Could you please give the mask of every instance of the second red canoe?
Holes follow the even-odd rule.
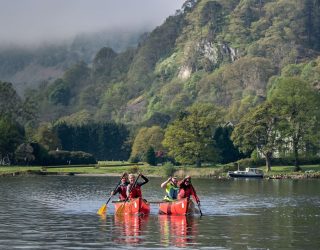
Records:
[[[195,207],[195,206],[194,202],[190,199],[184,198],[186,199],[177,200],[170,202],[161,202],[159,205],[159,214],[176,215],[192,215],[199,212]]]

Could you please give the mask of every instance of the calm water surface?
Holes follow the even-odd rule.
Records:
[[[0,178],[0,249],[104,249],[159,248],[230,249],[319,249],[320,245],[320,180],[229,180],[225,181],[209,180],[193,180],[202,204],[203,217],[194,217],[174,216],[170,217],[157,215],[157,205],[152,203],[151,214],[147,217],[115,217],[113,206],[110,202],[105,219],[95,214],[97,210],[105,201],[119,179],[112,177],[56,176],[36,176],[34,177],[12,177]],[[143,196],[149,200],[159,200],[164,196],[160,186],[162,179],[151,178],[149,183],[143,187]]]

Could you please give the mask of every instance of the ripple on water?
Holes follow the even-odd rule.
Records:
[[[193,180],[201,201],[201,209],[205,216],[201,217],[187,217],[157,216],[158,210],[156,203],[152,205],[151,215],[145,218],[136,217],[130,218],[117,218],[114,214],[113,203],[108,204],[108,212],[106,217],[100,217],[96,215],[97,209],[104,203],[117,180],[116,178],[74,177],[19,177],[2,179],[0,183],[1,194],[0,205],[0,249],[22,248],[31,249],[101,249],[168,248],[172,249],[187,248],[217,249],[256,248],[282,249],[287,247],[286,242],[291,242],[291,249],[316,249],[320,244],[317,231],[320,225],[319,218],[319,208],[320,202],[318,194],[315,190],[319,190],[320,186],[319,182],[311,182],[307,185],[303,182],[272,182],[260,181],[256,182],[232,181],[221,182],[209,180]],[[151,179],[150,183],[143,188],[144,196],[150,200],[160,200],[163,196],[163,190],[159,188],[162,179]]]

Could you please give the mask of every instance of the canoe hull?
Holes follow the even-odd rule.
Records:
[[[161,202],[159,205],[159,214],[174,215],[191,215],[197,213],[197,208],[196,210],[195,205],[191,199],[189,199],[185,198],[185,199],[178,200],[170,202]]]
[[[247,175],[233,173],[229,173],[228,175],[233,178],[263,178],[263,175],[255,174],[256,175],[245,174]]]
[[[263,178],[263,171],[261,169],[255,168],[247,168],[243,171],[244,170],[228,171],[228,173],[229,177],[236,178]]]
[[[115,207],[115,213],[117,214],[136,215],[146,215],[150,213],[150,205],[148,202],[141,198],[135,198],[137,199],[133,199],[126,202],[118,202],[114,203]]]

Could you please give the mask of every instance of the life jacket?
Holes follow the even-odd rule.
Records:
[[[127,186],[125,185],[120,185],[119,188],[119,200],[123,201],[126,200],[127,196],[126,194]]]
[[[189,186],[181,185],[180,184],[180,189],[178,195],[178,199],[181,199],[186,198],[190,199],[190,196],[193,195],[197,203],[198,201],[199,203],[199,199],[196,193],[192,187],[191,184]]]
[[[129,196],[130,199],[142,197],[141,187],[138,185],[137,185],[133,188],[132,189]]]
[[[170,183],[169,182],[166,186],[166,192],[167,194],[164,198],[164,200],[168,201],[172,201],[177,199],[178,192],[179,188]]]
[[[191,188],[187,187],[183,187],[185,188],[180,188],[178,195],[178,198],[181,199],[186,198],[190,198],[190,197],[192,193]]]

